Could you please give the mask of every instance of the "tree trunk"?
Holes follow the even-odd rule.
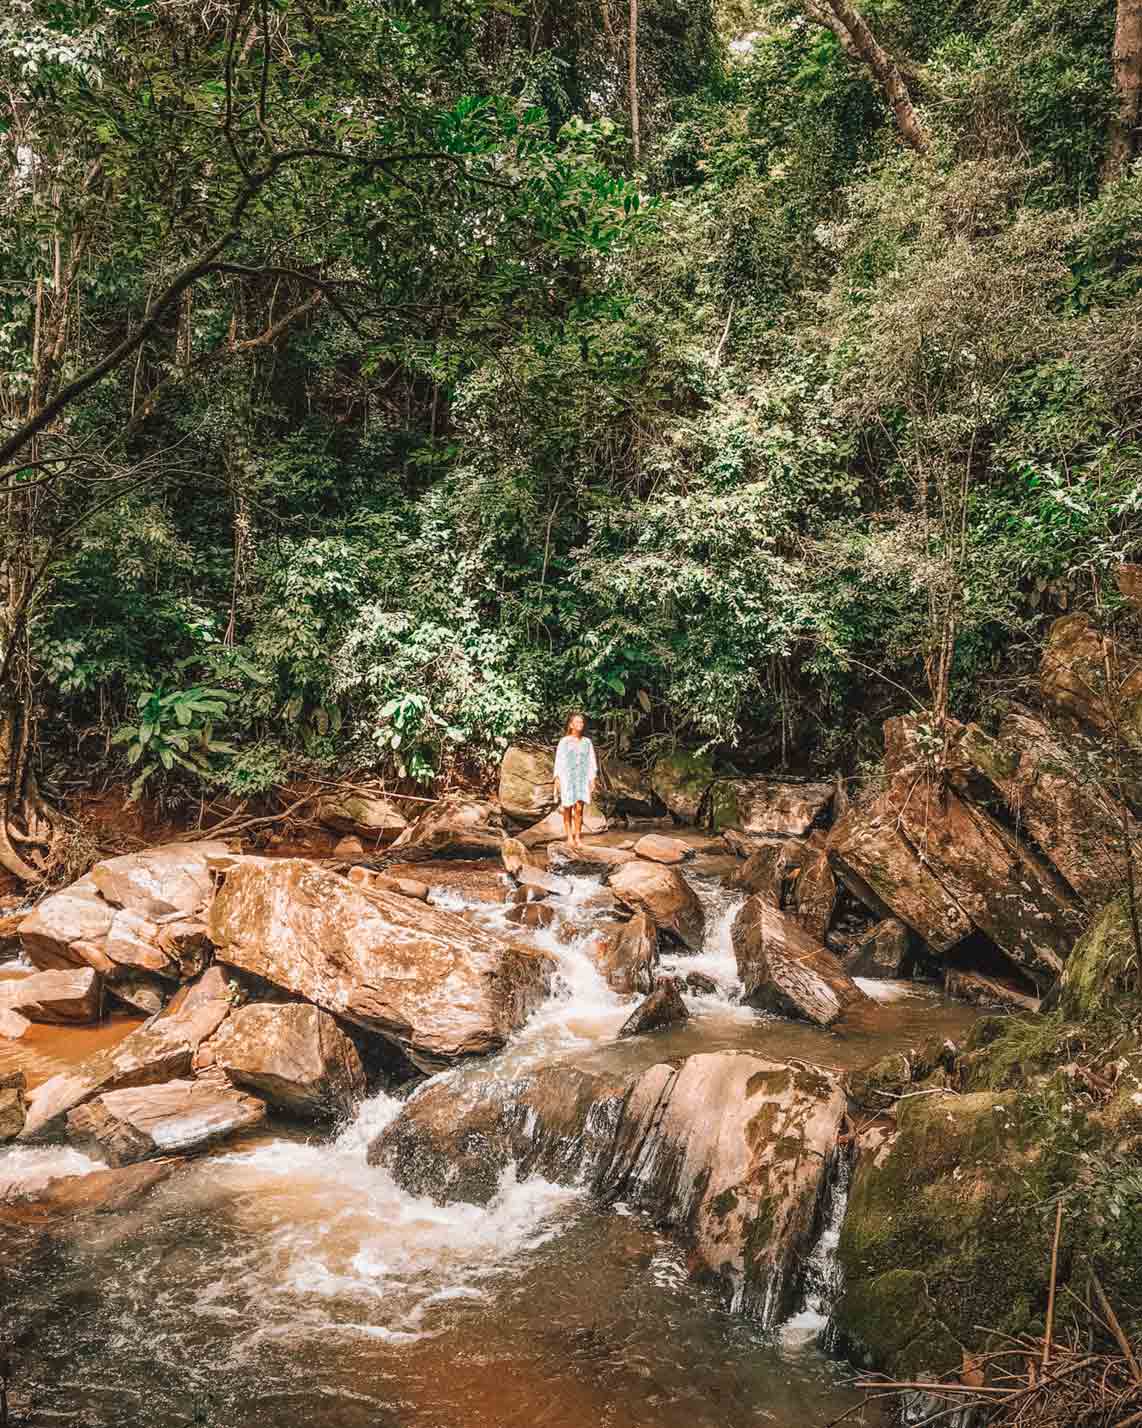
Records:
[[[638,164],[640,157],[640,143],[637,77],[637,46],[638,0],[630,0],[629,17],[628,62],[628,85],[630,120],[632,136],[634,164]]]
[[[878,43],[862,16],[848,0],[828,0],[828,5],[836,19],[851,38],[853,48],[872,72],[893,112],[896,124],[904,140],[918,153],[926,153],[929,147],[928,136],[914,108],[900,72],[890,56]]]
[[[1121,175],[1142,147],[1142,0],[1119,0],[1113,54],[1113,69],[1117,103],[1111,126],[1104,177],[1111,180]]]

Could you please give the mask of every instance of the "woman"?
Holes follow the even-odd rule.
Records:
[[[583,715],[578,713],[571,716],[567,723],[564,736],[557,745],[554,776],[554,794],[561,807],[565,836],[572,847],[582,847],[582,825],[585,806],[592,801],[594,786],[598,776],[598,765],[592,741],[584,734],[586,721]]]

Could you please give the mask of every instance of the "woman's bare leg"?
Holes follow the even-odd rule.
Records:
[[[574,805],[573,812],[574,835],[572,840],[575,846],[582,846],[582,827],[584,811],[584,803],[578,802]]]
[[[561,812],[564,830],[564,840],[572,844],[574,840],[572,817],[572,806],[561,806]]]

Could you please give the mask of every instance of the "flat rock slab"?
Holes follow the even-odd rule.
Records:
[[[1040,1008],[1040,1002],[1038,998],[1005,979],[967,970],[948,968],[945,974],[944,990],[947,996],[982,1007],[1015,1012],[1037,1012]]]
[[[453,894],[467,902],[496,904],[508,901],[512,887],[501,867],[488,858],[449,858],[436,861],[389,864],[384,877],[397,883],[416,882],[426,888],[428,901],[440,894]],[[398,891],[387,887],[382,877],[374,876],[364,885],[379,891]]]
[[[92,968],[85,967],[69,970],[41,971],[25,977],[0,980],[0,1010],[16,1011],[29,1021],[42,1023],[84,1025],[100,1020],[102,1002],[102,979]]]
[[[549,845],[548,854],[551,867],[561,874],[574,874],[587,875],[605,873],[636,860],[636,854],[631,850],[607,845],[586,843],[577,847],[561,840]]]
[[[69,1139],[100,1152],[114,1167],[158,1156],[194,1153],[262,1123],[266,1113],[264,1102],[252,1096],[203,1081],[175,1080],[160,1084],[108,1091],[70,1112],[67,1119]]]
[[[635,843],[633,851],[636,857],[671,865],[683,862],[694,855],[694,848],[683,840],[660,834],[646,834]]]
[[[68,1112],[106,1090],[158,1083],[189,1074],[200,1042],[213,1035],[231,1009],[228,987],[221,968],[212,967],[195,983],[182,987],[165,1011],[115,1045],[102,1050],[77,1065],[48,1079],[31,1094],[28,1116],[21,1138],[30,1139],[61,1132]]]
[[[855,1006],[869,1001],[846,973],[836,956],[812,940],[794,920],[755,895],[747,901],[733,923],[732,938],[739,976],[743,984],[742,1002],[769,1011],[806,1020],[826,1028],[833,1025]]]
[[[519,834],[518,841],[530,850],[565,839],[566,834],[561,813],[557,809]],[[597,805],[593,804],[585,808],[583,822],[583,834],[588,835],[600,834],[606,831],[608,825],[605,815]]]
[[[249,1089],[294,1115],[319,1118],[349,1116],[366,1094],[366,1078],[357,1048],[331,1015],[307,1003],[265,1004],[251,1005],[234,1010],[210,1043],[211,1059],[234,1083]]]
[[[548,993],[554,962],[547,954],[503,940],[457,916],[387,892],[363,890],[315,864],[297,858],[241,864],[227,875],[212,907],[211,928],[219,961],[253,974],[391,1042],[419,1069],[433,1072],[464,1058],[496,1051]]]
[[[152,1190],[185,1164],[184,1159],[172,1157],[138,1164],[53,1179],[41,1188],[26,1194],[14,1193],[0,1200],[0,1223],[37,1225],[60,1219],[119,1212],[132,1208]]]
[[[701,950],[705,928],[705,914],[700,900],[681,874],[674,868],[644,860],[638,859],[622,865],[609,879],[609,887],[618,899],[633,912],[645,911],[660,931],[693,951]]]

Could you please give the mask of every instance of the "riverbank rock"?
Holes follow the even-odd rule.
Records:
[[[744,862],[729,879],[730,886],[753,895],[759,895],[777,907],[783,906],[787,886],[791,880],[790,849],[785,840],[775,840],[753,847],[748,853]],[[792,845],[798,852],[794,855],[799,857],[799,845]]]
[[[366,1094],[366,1078],[356,1046],[330,1015],[307,1003],[255,1004],[234,1010],[209,1045],[213,1061],[236,1085],[250,1089],[270,1103],[300,1117],[329,1118],[349,1116]]]
[[[622,1199],[685,1236],[695,1270],[719,1286],[723,1300],[767,1326],[779,1322],[796,1306],[802,1267],[812,1244],[847,1102],[838,1083],[819,1072],[799,1069],[746,1053],[724,1052],[691,1055],[678,1066],[656,1065],[635,1080],[629,1093],[600,1191],[609,1198]]]
[[[553,790],[554,776],[554,749],[545,746],[517,744],[508,746],[501,763],[498,792],[499,802],[505,816],[516,823],[531,824],[555,807],[556,801]]]
[[[645,912],[637,912],[626,924],[612,934],[600,937],[601,946],[596,959],[599,970],[611,988],[621,994],[648,993],[652,990],[655,967],[658,959],[658,931],[654,920]]]
[[[565,840],[566,834],[561,813],[558,809],[518,834],[518,841],[530,850]],[[608,825],[607,819],[599,806],[594,803],[585,808],[582,828],[585,836],[606,832]]]
[[[709,795],[709,825],[716,829],[734,828],[749,837],[805,837],[814,824],[824,817],[833,799],[834,784],[785,783],[763,778],[719,780],[712,785]]]
[[[715,777],[712,765],[707,757],[681,751],[659,757],[651,769],[648,778],[651,789],[677,821],[686,824],[697,824],[708,791]]]
[[[67,1118],[69,1139],[102,1155],[114,1167],[154,1157],[199,1152],[241,1131],[252,1129],[263,1121],[266,1113],[263,1101],[233,1089],[207,1081],[175,1080],[164,1083],[107,1091],[71,1111]]]
[[[646,834],[637,840],[633,849],[634,855],[645,860],[654,861],[670,865],[678,864],[693,856],[693,850],[684,840],[660,834]]]
[[[1050,1197],[1055,1157],[1067,1161],[1069,1150],[1044,1143],[1034,1100],[1009,1091],[909,1096],[896,1103],[897,1132],[873,1156],[862,1156],[854,1175],[838,1250],[846,1287],[833,1315],[849,1351],[895,1377],[912,1380],[960,1367],[965,1349],[978,1348],[988,1335],[1025,1332],[1041,1309],[1050,1259],[1050,1229],[1040,1206]]]
[[[911,935],[906,925],[896,918],[888,918],[877,923],[863,938],[844,960],[844,969],[851,976],[878,979],[895,979],[905,975],[910,955]]]
[[[672,977],[658,977],[655,982],[654,989],[631,1014],[619,1030],[618,1037],[622,1039],[661,1030],[688,1020],[689,1014],[676,979]]]
[[[701,903],[694,891],[676,869],[659,864],[637,859],[624,865],[611,875],[609,888],[621,902],[633,912],[644,911],[652,919],[659,931],[693,951],[701,950],[705,928],[705,914]]]
[[[756,895],[746,902],[733,923],[732,938],[739,977],[744,984],[741,999],[745,1004],[828,1027],[839,1021],[850,1008],[867,1000],[832,953],[815,942],[793,920]]]
[[[192,844],[168,844],[99,862],[80,881],[44,899],[19,927],[24,952],[33,965],[42,970],[88,966],[109,976],[120,970],[154,972],[175,980],[198,975],[210,950],[202,941],[204,919],[213,896],[212,860],[234,857],[223,842],[205,841]]]
[[[76,969],[38,972],[25,977],[0,980],[0,1009],[16,1011],[31,1022],[67,1025],[83,1025],[99,1021],[102,1005],[102,979],[92,968],[85,967]]]
[[[155,1084],[191,1074],[193,1059],[202,1041],[213,1035],[231,1010],[230,990],[221,968],[212,966],[197,982],[182,987],[163,1012],[113,1046],[104,1049],[75,1066],[48,1079],[31,1093],[28,1115],[21,1139],[30,1139],[61,1132],[68,1112],[104,1091]]]
[[[1125,884],[1124,828],[1138,857],[1142,850],[1142,827],[1111,793],[1099,771],[1108,772],[1106,753],[1077,736],[1062,740],[1046,722],[1025,710],[1016,709],[1004,716],[997,739],[973,725],[966,726],[957,743],[958,767],[952,771],[953,781],[961,779],[960,792],[974,792],[978,799],[1001,801],[1008,813],[1076,893],[1091,906],[1101,906],[1109,892]]]
[[[408,826],[408,820],[397,805],[380,794],[361,791],[333,792],[317,802],[314,812],[318,821],[340,833],[357,837],[367,848],[392,843]]]
[[[513,837],[504,837],[500,850],[501,862],[506,873],[517,880],[521,870],[527,868],[533,871],[546,871],[548,864],[546,849],[534,850]]]
[[[1070,1018],[1095,1020],[1106,1013],[1122,1014],[1142,1007],[1138,975],[1138,961],[1127,895],[1123,894],[1106,904],[1076,945],[1056,989],[1057,1001],[1064,1015]]]
[[[463,1058],[496,1051],[548,993],[553,963],[547,955],[508,943],[453,915],[386,892],[360,890],[341,877],[304,860],[284,859],[241,864],[228,874],[213,904],[211,926],[219,960],[255,975],[387,1040],[420,1069],[432,1072]]]
[[[454,858],[492,856],[499,853],[505,830],[501,810],[495,804],[463,794],[449,795],[431,806],[396,838],[390,847],[404,859],[448,856]]]
[[[23,1072],[0,1073],[0,1144],[6,1143],[17,1138],[23,1129],[26,1117],[25,1076]]]
[[[1088,615],[1077,614],[1060,617],[1050,627],[1039,670],[1039,686],[1042,699],[1049,712],[1070,727],[1088,730],[1104,736],[1117,725],[1126,739],[1137,745],[1142,739],[1142,661],[1096,629]],[[1106,684],[1108,664],[1113,673],[1111,685]]]

